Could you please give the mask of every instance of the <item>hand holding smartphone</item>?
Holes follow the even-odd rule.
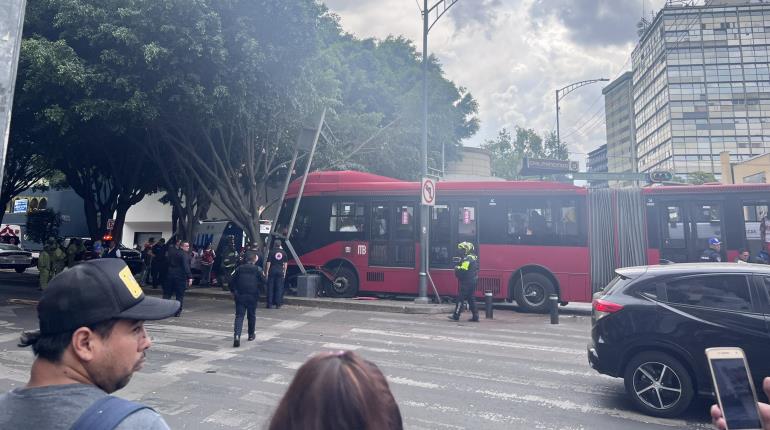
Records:
[[[712,408],[712,418],[717,428],[727,430],[770,430],[770,424],[767,420],[770,410],[764,409],[760,412],[755,389],[743,350],[739,348],[708,348],[706,353],[719,406],[718,408]],[[763,415],[766,421],[763,425]]]

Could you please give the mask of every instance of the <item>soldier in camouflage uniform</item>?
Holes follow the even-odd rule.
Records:
[[[50,241],[46,243],[43,250],[39,254],[37,265],[39,273],[39,290],[45,290],[49,281],[51,277],[51,258],[49,250],[52,248]]]
[[[51,278],[62,272],[66,266],[67,260],[67,255],[61,246],[61,243],[50,237],[49,243],[53,243],[52,247],[51,256]]]

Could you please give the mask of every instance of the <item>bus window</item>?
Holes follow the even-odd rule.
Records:
[[[431,211],[430,244],[431,248],[430,261],[431,266],[436,267],[446,267],[450,266],[453,249],[450,243],[451,237],[451,225],[449,205],[435,205]]]
[[[685,246],[684,221],[682,215],[682,209],[678,206],[667,206],[664,215],[665,227],[663,230],[665,243],[670,247],[680,248]]]
[[[761,224],[768,212],[768,204],[763,202],[743,203],[743,213],[745,236],[749,250],[752,255],[756,255],[762,249]]]
[[[699,239],[708,239],[712,237],[718,238],[722,241],[721,226],[721,207],[717,205],[705,204],[700,204],[696,206],[693,214],[696,222],[696,237]]]
[[[371,214],[371,240],[387,240],[388,230],[388,212],[385,205],[376,204],[372,206]]]
[[[334,202],[331,206],[331,211],[329,227],[329,232],[362,232],[364,224],[364,207],[362,204],[349,202]]]
[[[460,242],[467,241],[475,244],[476,240],[477,224],[475,206],[458,206],[458,243]]]
[[[397,240],[401,239],[408,240],[414,240],[414,207],[410,205],[400,205],[394,208],[395,210],[396,223],[394,227],[394,239]]]

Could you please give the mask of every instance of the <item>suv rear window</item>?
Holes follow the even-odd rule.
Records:
[[[746,277],[741,275],[720,275],[716,276],[701,276],[672,280],[666,283],[667,300],[672,303],[744,312],[751,312],[752,310],[749,286]]]
[[[630,282],[630,278],[625,277],[620,275],[618,275],[602,290],[602,294],[605,295],[611,294],[613,292],[626,285]]]

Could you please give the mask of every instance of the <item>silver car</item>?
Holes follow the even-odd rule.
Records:
[[[18,273],[23,273],[26,269],[32,265],[32,253],[28,251],[22,250],[19,246],[10,244],[0,243],[0,269],[13,269]]]

